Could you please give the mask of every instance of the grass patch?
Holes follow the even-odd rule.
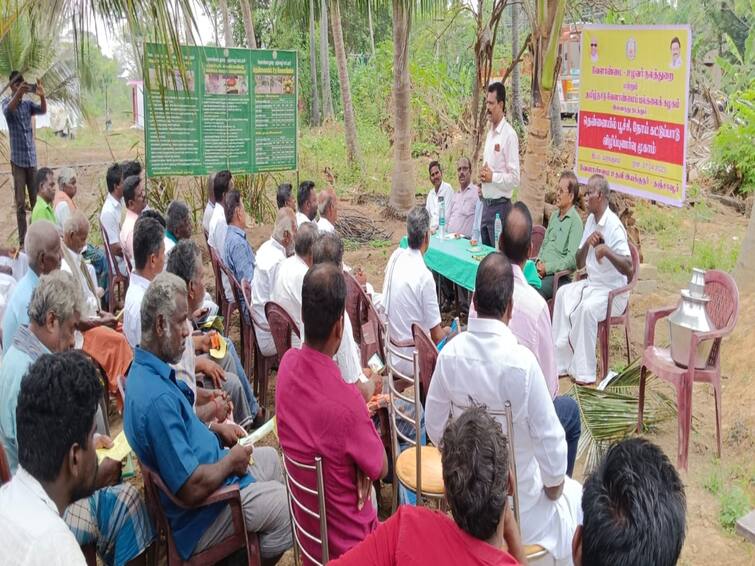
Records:
[[[733,533],[735,529],[736,521],[750,510],[750,502],[749,498],[743,489],[738,486],[734,486],[724,491],[719,496],[720,507],[719,516],[719,522],[722,528],[728,532]]]
[[[755,469],[741,466],[733,466],[724,470],[718,461],[703,482],[703,487],[710,493],[718,499],[719,507],[718,519],[721,527],[728,533],[734,533],[736,521],[751,509],[751,498],[748,494],[748,485],[750,489],[755,483]]]
[[[670,209],[657,206],[645,201],[639,200],[637,203],[634,211],[638,226],[642,234],[655,234],[657,235],[672,231],[678,230],[681,222],[678,209]]]
[[[677,255],[664,257],[658,260],[658,270],[663,273],[672,274],[690,274],[693,267],[704,269],[717,269],[729,272],[733,269],[737,259],[741,245],[739,241],[723,242],[714,243],[707,240],[695,242],[694,253],[681,253]]]

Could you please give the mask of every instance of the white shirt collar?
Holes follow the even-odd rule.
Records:
[[[130,275],[130,284],[136,284],[137,286],[146,290],[149,287],[150,281],[145,278],[134,271],[132,271]]]
[[[483,318],[479,317],[469,319],[468,324],[467,331],[476,334],[493,334],[501,336],[504,340],[516,343],[516,339],[511,331],[503,321],[489,318]]]
[[[113,197],[112,193],[108,193],[107,198],[107,199],[111,204],[111,205],[117,207],[115,208],[120,208],[123,204],[121,200],[118,200],[114,197]]]
[[[24,489],[37,497],[59,517],[60,513],[55,503],[47,493],[39,481],[19,465],[13,479],[22,485]]]

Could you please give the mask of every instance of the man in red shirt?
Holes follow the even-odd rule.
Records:
[[[329,563],[335,566],[420,566],[424,565],[435,566],[508,566],[526,562],[519,532],[511,507],[507,502],[512,483],[508,470],[508,446],[499,424],[480,406],[472,406],[446,427],[440,447],[447,501],[451,509],[453,520],[445,514],[422,507],[403,506],[363,542],[337,560]]]
[[[363,397],[355,386],[344,381],[333,358],[338,350],[343,333],[346,286],[341,269],[329,262],[310,267],[304,278],[302,288],[302,317],[305,339],[302,349],[291,349],[284,355],[279,368],[276,395],[278,435],[284,455],[297,461],[311,464],[317,455],[323,459],[328,540],[330,557],[336,558],[361,541],[378,526],[376,511],[369,497],[371,480],[382,479],[388,471],[387,457],[381,441],[369,416]],[[296,518],[308,532],[316,535],[319,531],[319,522],[295,508]],[[294,479],[305,485],[316,486],[314,474],[296,469],[288,469]],[[319,560],[321,552],[318,546],[305,537],[301,537],[307,552]],[[311,508],[316,508],[316,499],[294,488],[296,496]],[[309,564],[307,557],[302,555],[305,564]]]

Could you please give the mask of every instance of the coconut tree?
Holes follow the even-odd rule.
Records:
[[[254,27],[254,21],[252,8],[250,0],[240,0],[241,9],[247,45],[251,49],[257,49],[257,44]]]
[[[341,21],[340,0],[331,0],[330,11],[330,20],[339,79],[343,107],[345,136],[347,151],[347,158],[350,166],[361,166],[361,156],[358,143],[353,105],[352,101],[349,77]]]
[[[511,115],[513,124],[519,124],[519,127],[523,126],[523,118],[520,79],[520,69],[519,65],[515,65],[511,73]],[[512,55],[519,53],[520,47],[519,26],[520,28],[520,8],[518,2],[515,2],[510,5],[511,12],[512,40],[511,38],[512,51]]]
[[[550,115],[549,110],[555,91],[560,61],[558,53],[561,27],[563,22],[566,5],[566,0],[537,0],[531,19],[533,59],[532,82],[532,100],[527,131],[527,142],[519,197],[528,207],[535,223],[542,224],[545,199],[545,176],[546,170],[542,165],[546,159],[550,126]]]
[[[218,6],[221,17],[221,21],[223,30],[224,42],[224,47],[234,47],[232,28],[227,0],[218,0]]]
[[[322,99],[323,115],[323,120],[328,121],[334,117],[334,112],[330,79],[328,24],[328,0],[320,0],[320,72]]]
[[[312,125],[319,126],[321,123],[320,110],[319,91],[317,81],[316,52],[315,31],[314,0],[308,0],[309,10],[309,44],[310,66],[311,96],[311,116],[310,120]]]

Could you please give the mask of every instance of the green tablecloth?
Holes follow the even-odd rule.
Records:
[[[424,256],[424,261],[430,270],[439,274],[463,288],[474,291],[477,271],[479,263],[473,256],[484,256],[496,250],[492,247],[478,244],[480,250],[474,252],[470,251],[470,241],[463,238],[442,240],[436,235],[432,235],[430,241],[430,246]],[[528,260],[523,271],[526,279],[534,288],[540,288],[541,284],[534,262]],[[406,235],[400,242],[400,248],[408,248],[408,243]]]

